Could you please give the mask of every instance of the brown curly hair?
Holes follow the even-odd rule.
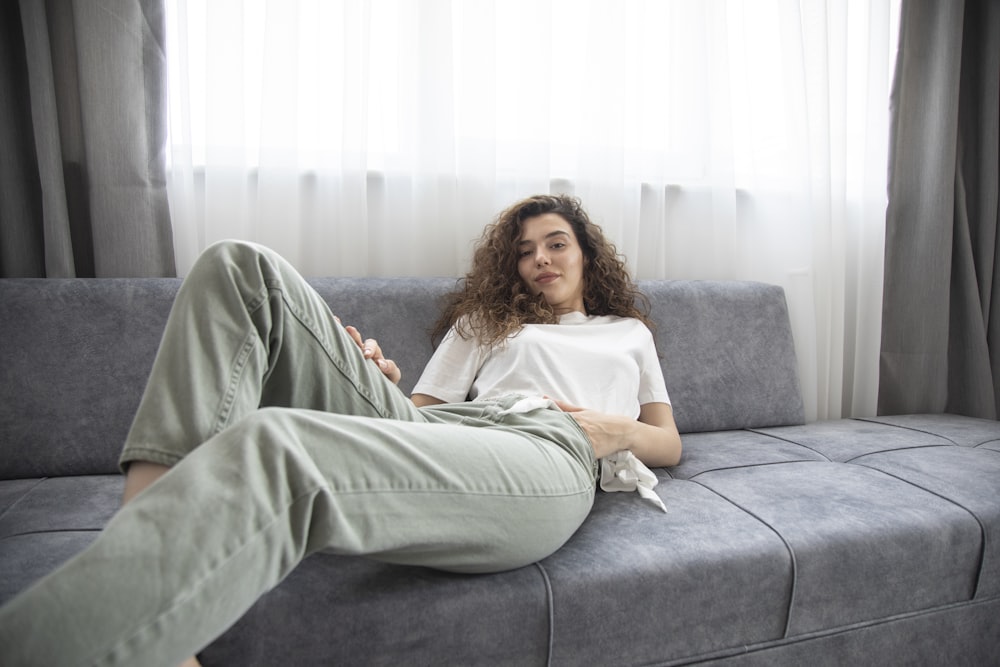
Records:
[[[476,337],[483,344],[496,345],[528,324],[550,324],[558,322],[558,318],[544,298],[527,290],[518,273],[518,246],[524,221],[548,213],[557,214],[570,224],[585,258],[583,297],[586,311],[588,315],[611,315],[636,318],[650,326],[648,300],[636,287],[614,245],[606,239],[600,227],[592,222],[577,198],[561,195],[534,195],[518,202],[501,212],[485,229],[475,248],[471,269],[460,283],[457,290],[446,297],[444,312],[431,332],[436,342],[455,324],[461,337]]]

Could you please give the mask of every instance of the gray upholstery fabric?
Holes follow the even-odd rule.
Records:
[[[655,470],[667,515],[627,493],[598,493],[590,518],[562,549],[536,565],[488,576],[462,576],[318,553],[310,557],[201,655],[204,665],[336,664],[533,665],[720,663],[753,665],[848,664],[990,664],[1000,652],[1000,422],[949,415],[908,415],[804,424],[784,297],[779,289],[754,283],[662,282],[644,283],[653,300],[660,354],[684,440],[684,460],[673,468]],[[0,603],[87,545],[118,507],[122,484],[114,466],[178,283],[170,279],[71,281],[0,280],[0,368]],[[428,335],[441,295],[455,283],[452,279],[327,279],[312,281],[344,321],[377,338],[404,369],[404,390],[410,387],[432,350]]]
[[[124,478],[115,474],[0,481],[0,604],[11,597],[28,583],[42,576],[85,547],[95,538],[120,505]]]
[[[639,284],[653,303],[652,315],[657,324],[656,338],[678,426],[682,432],[710,431],[803,423],[804,411],[798,379],[795,353],[783,290],[777,286],[747,282],[676,281],[646,281]]]
[[[0,385],[0,453],[4,458],[0,478],[115,472],[117,458],[154,357],[179,279],[116,279],[62,280],[9,279],[0,281],[0,350],[0,366],[11,380]],[[681,432],[801,423],[803,414],[784,296],[779,288],[755,283],[655,281],[641,283],[654,302],[653,316],[658,320],[657,343]],[[363,335],[375,337],[403,371],[402,390],[409,392],[433,351],[429,333],[440,310],[440,297],[457,284],[452,278],[323,278],[310,281],[345,323],[356,325]]]
[[[700,484],[679,480],[662,482],[656,490],[669,508],[669,515],[639,502],[630,494],[599,494],[592,515],[575,536],[558,552],[541,563],[551,581],[554,617],[552,665],[641,665],[709,653],[729,647],[779,639],[784,635],[789,599],[793,589],[792,562],[780,536],[752,516]]]
[[[969,599],[975,588],[975,573],[982,544],[978,525],[968,513],[948,502],[901,482],[863,467],[821,462],[802,462],[756,468],[739,468],[702,475],[699,481],[735,505],[752,514],[783,538],[795,560],[792,574],[795,584],[790,601],[789,635],[796,635],[915,611]]]
[[[117,458],[143,390],[179,280],[173,279],[112,279],[74,280],[10,279],[0,281],[0,363],[5,380],[0,386],[0,478],[117,473]]]
[[[417,568],[388,565],[319,553],[306,560],[281,586],[264,596],[239,623],[200,655],[204,665],[386,665],[419,664],[475,665],[480,664],[515,665],[542,664],[548,647],[548,602],[542,577],[536,568],[530,567],[495,575],[464,576]]]

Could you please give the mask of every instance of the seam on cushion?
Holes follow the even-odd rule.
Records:
[[[993,438],[995,439],[990,439],[977,444],[972,447],[975,448],[983,448],[989,451],[996,451],[984,446],[995,443],[1000,443],[1000,438]]]
[[[920,445],[892,448],[867,452],[841,462],[847,464],[853,464],[859,459],[869,456],[888,453],[915,450],[935,448],[947,448],[959,446],[953,443],[951,444],[925,445]]]
[[[550,579],[543,565],[539,562],[534,563],[536,568],[540,573],[545,587],[548,618],[548,631],[546,665],[550,666],[552,663],[554,648],[554,595]]]
[[[957,446],[962,446],[947,436],[924,429],[902,424],[881,422],[874,418],[867,418],[859,417],[857,418],[851,418],[855,421],[860,421],[886,426],[893,428],[897,428],[925,434],[931,436],[940,438],[949,442]]]
[[[833,460],[825,454],[807,445],[787,438],[781,437],[772,433],[766,433],[754,428],[748,428],[743,430],[784,442],[800,447],[814,453],[829,462],[833,462]]]
[[[46,535],[63,534],[86,533],[99,533],[103,531],[103,528],[65,528],[61,529],[36,530],[14,533],[0,537],[0,541],[32,535]]]
[[[27,489],[10,505],[0,514],[0,522],[12,510],[16,507],[41,484],[51,478],[47,477],[44,477],[39,479]]]
[[[779,465],[784,465],[794,463],[815,463],[834,462],[828,460],[824,461],[820,461],[813,459],[796,459],[794,460],[774,461],[770,462],[751,464],[745,464],[729,466],[722,466],[701,471],[685,479],[689,481],[693,480],[697,477],[709,473],[721,471],[742,469],[763,467]]]
[[[970,600],[974,600],[978,594],[985,560],[987,538],[988,536],[984,525],[976,514],[959,502],[934,491],[912,481],[876,467],[862,463],[854,463],[854,464],[887,476],[939,498],[950,504],[963,510],[971,516],[979,527],[980,533],[979,561]]]
[[[988,598],[981,601],[970,601],[951,603],[924,609],[901,613],[882,618],[858,622],[810,632],[778,640],[765,641],[738,647],[725,648],[692,656],[653,663],[644,667],[668,667],[718,661],[741,656],[766,655],[769,650],[798,645],[819,639],[850,635],[861,630],[886,626],[897,622],[920,618],[950,611],[990,604],[998,598]]]
[[[790,544],[779,531],[757,514],[724,495],[715,489],[699,482],[694,482],[702,487],[759,522],[779,538],[789,554],[792,571],[791,584],[786,612],[786,616],[782,638],[788,639],[794,603],[796,598],[798,566],[796,556]]]

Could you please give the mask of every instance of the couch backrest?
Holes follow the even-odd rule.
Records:
[[[721,281],[639,281],[640,288],[651,299],[653,320],[658,324],[655,335],[667,386],[674,408],[675,419],[682,433],[800,424],[804,422],[804,410],[797,369],[797,363],[784,291],[778,286],[753,282]]]
[[[179,279],[6,279],[0,281],[0,451],[0,478],[115,472],[118,455],[148,375]],[[643,281],[640,285],[652,300],[658,348],[681,432],[757,427],[802,423],[803,410],[784,295],[780,288],[756,283],[691,281]],[[456,285],[452,278],[323,278],[310,281],[345,323],[354,324],[367,336],[374,336],[405,372],[401,387],[409,392],[432,351],[428,332],[439,312],[441,296]]]

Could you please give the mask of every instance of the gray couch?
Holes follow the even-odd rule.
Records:
[[[204,665],[345,664],[469,665],[860,664],[997,664],[1000,659],[1000,423],[948,415],[909,415],[805,424],[784,295],[777,287],[753,283],[660,281],[641,284],[653,302],[658,344],[685,447],[681,465],[657,471],[666,515],[628,494],[599,493],[592,514],[568,545],[536,565],[494,575],[464,576],[325,554],[312,555],[201,655]],[[115,460],[145,381],[178,281],[166,279],[78,280],[5,280],[0,286],[0,603],[88,544],[116,509],[122,485]],[[403,389],[409,389],[432,350],[425,332],[436,313],[438,296],[455,284],[451,279],[319,279],[312,282],[343,320],[376,337],[404,370]]]

